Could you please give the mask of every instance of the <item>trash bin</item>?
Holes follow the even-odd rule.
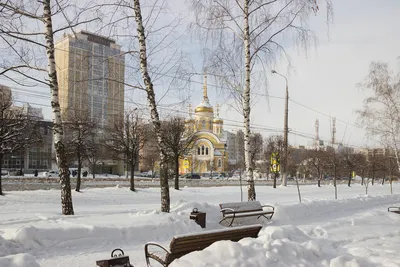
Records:
[[[206,214],[205,212],[201,212],[196,208],[194,208],[190,215],[190,219],[195,220],[195,222],[203,228],[206,228]]]
[[[96,261],[96,265],[102,267],[134,267],[134,266],[130,264],[129,256],[124,256],[124,252],[120,249],[114,249],[111,254],[111,258],[110,259],[100,260]]]

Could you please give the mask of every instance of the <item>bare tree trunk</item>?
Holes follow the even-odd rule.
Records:
[[[318,171],[318,187],[322,187],[321,186],[322,172],[320,171]]]
[[[142,20],[141,8],[139,0],[133,0],[135,16],[138,38],[140,54],[140,67],[142,75],[142,78],[146,87],[147,94],[147,98],[151,114],[151,117],[157,139],[160,152],[160,176],[161,198],[161,212],[170,212],[170,196],[169,191],[167,170],[166,157],[166,150],[164,146],[162,135],[161,126],[159,118],[153,85],[148,71],[147,60],[146,44],[145,31]]]
[[[391,175],[390,180],[390,188],[391,194],[393,194],[393,190],[392,183],[393,179]]]
[[[335,199],[337,199],[337,181],[336,177],[337,173],[336,166],[334,166],[334,181],[335,195]]]
[[[134,160],[131,160],[129,165],[131,171],[130,172],[130,190],[134,192],[135,192],[134,174],[135,164]]]
[[[79,152],[78,153],[77,155],[78,159],[78,168],[77,173],[78,171],[77,176],[77,183],[75,191],[78,192],[80,192],[81,182],[81,177],[82,161],[81,156]]]
[[[364,184],[364,177],[362,177],[361,180],[361,186],[365,185]]]
[[[63,130],[60,110],[58,90],[59,90],[57,78],[57,74],[55,62],[54,43],[54,39],[52,23],[51,8],[51,0],[43,0],[44,14],[44,24],[46,29],[45,33],[46,47],[46,51],[48,62],[48,67],[49,85],[51,93],[51,104],[53,115],[53,129],[54,145],[56,154],[56,158],[60,174],[61,194],[62,214],[67,215],[72,215],[74,214],[71,191],[70,179],[65,148],[63,141]]]
[[[2,170],[3,156],[4,155],[0,154],[0,195],[3,195],[2,188],[2,171],[1,173]]]
[[[296,175],[296,182],[298,193],[299,201],[301,204],[301,195],[299,187],[298,178]]]
[[[240,171],[239,176],[240,187],[241,195],[241,202],[243,202],[243,196],[242,181],[242,171]]]
[[[350,170],[349,174],[348,183],[348,187],[351,187],[351,181],[352,175],[352,171]]]
[[[96,165],[94,162],[92,165],[92,176],[94,180],[95,178],[95,173]]]
[[[251,166],[250,143],[250,110],[251,112],[250,103],[250,88],[251,72],[250,43],[249,17],[249,0],[244,0],[244,34],[245,62],[245,84],[243,92],[243,105],[244,127],[244,143],[245,155],[246,177],[248,185],[248,201],[256,201],[256,195],[253,176],[253,170]]]
[[[375,170],[372,170],[372,177],[371,184],[374,185],[375,177]]]
[[[179,158],[180,157],[176,158],[175,163],[175,190],[179,190]]]

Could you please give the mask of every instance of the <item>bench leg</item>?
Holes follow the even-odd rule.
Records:
[[[268,220],[271,220],[273,214],[270,214],[272,215],[268,217],[263,214],[261,215],[260,215],[256,218],[258,219],[263,216],[264,217]]]
[[[232,227],[233,222],[235,218],[234,216],[233,216],[231,221],[228,226],[228,227]],[[220,219],[219,225],[220,224],[224,221],[228,219],[224,217],[221,221]]]

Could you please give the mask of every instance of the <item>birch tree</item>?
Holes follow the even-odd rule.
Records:
[[[274,56],[279,55],[289,56],[282,42],[287,35],[294,37],[295,43],[302,48],[307,48],[315,37],[309,29],[307,23],[310,14],[317,12],[319,8],[315,0],[300,0],[264,1],[244,0],[240,1],[212,0],[191,0],[192,5],[195,15],[195,21],[193,27],[207,43],[211,48],[212,57],[218,58],[217,62],[213,60],[209,67],[215,66],[214,71],[218,77],[222,77],[221,82],[225,83],[235,94],[240,101],[242,110],[240,113],[243,117],[246,175],[248,186],[248,201],[255,200],[256,194],[250,157],[250,134],[251,94],[260,84],[251,83],[258,77],[266,81],[267,66],[272,64]],[[331,14],[331,0],[325,0],[328,12],[328,21]],[[238,62],[240,73],[236,67],[232,68],[232,62]]]
[[[400,170],[400,154],[399,150],[400,136],[400,74],[394,74],[389,68],[387,63],[377,62],[371,62],[368,74],[362,83],[357,85],[371,94],[364,99],[364,104],[362,108],[356,111],[358,112],[360,124],[366,129],[366,136],[379,137],[382,143],[392,149],[393,149],[398,169]]]
[[[167,4],[171,1],[157,0],[135,1],[122,0],[116,1],[98,0],[96,6],[106,14],[104,20],[108,21],[100,30],[104,32],[113,32],[115,36],[121,37],[128,44],[127,59],[127,64],[131,63],[129,79],[133,80],[132,88],[144,94],[147,99],[147,105],[150,119],[156,137],[159,154],[160,170],[161,208],[162,212],[170,212],[170,199],[168,181],[168,169],[167,162],[168,150],[163,139],[161,128],[160,113],[158,106],[164,99],[179,98],[185,98],[186,89],[190,81],[189,76],[192,70],[186,54],[181,51],[178,43],[181,38],[176,29],[182,25],[179,15],[173,10],[169,10]]]
[[[66,150],[63,138],[64,134],[61,117],[59,99],[59,90],[55,60],[54,38],[57,33],[97,19],[98,18],[91,18],[86,21],[81,21],[79,15],[69,18],[66,11],[67,7],[75,8],[71,1],[61,0],[54,1],[50,0],[33,1],[18,0],[14,1],[0,1],[0,44],[2,49],[9,52],[9,56],[0,62],[0,75],[21,86],[31,86],[44,85],[50,89],[51,101],[51,107],[53,115],[53,137],[57,163],[60,175],[61,193],[62,214],[67,215],[74,215],[72,200],[69,172],[67,163]],[[53,26],[53,18],[58,17],[61,25],[55,29]]]

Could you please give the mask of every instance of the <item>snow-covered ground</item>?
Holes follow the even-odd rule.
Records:
[[[229,187],[185,187],[178,191],[171,189],[171,213],[166,214],[159,212],[160,194],[157,188],[140,189],[135,193],[121,187],[87,189],[80,193],[73,192],[75,216],[61,216],[60,211],[60,192],[56,190],[22,191],[7,192],[6,196],[0,196],[0,267],[18,266],[41,267],[95,266],[95,260],[109,258],[111,250],[118,247],[123,249],[135,267],[146,266],[143,249],[145,242],[154,241],[167,246],[174,235],[224,228],[218,224],[220,217],[218,203],[240,201],[240,189],[236,186]],[[273,188],[264,186],[257,186],[257,198],[261,203],[274,205],[276,212],[271,222],[254,219],[247,219],[240,224],[259,223],[264,225],[257,239],[246,238],[238,242],[222,241],[215,243],[203,251],[191,253],[173,262],[173,267],[202,266],[314,266],[345,267],[383,266],[387,267],[400,266],[400,214],[388,213],[387,206],[400,205],[400,195],[390,195],[389,185],[370,185],[366,196],[364,187],[355,184],[349,188],[343,184],[338,187],[338,200],[334,200],[333,187],[327,185],[320,188],[308,185],[301,186],[303,203],[298,203],[297,188],[293,186]],[[193,208],[207,212],[207,229],[203,229],[188,218]],[[400,184],[394,184],[394,192],[400,192]]]

